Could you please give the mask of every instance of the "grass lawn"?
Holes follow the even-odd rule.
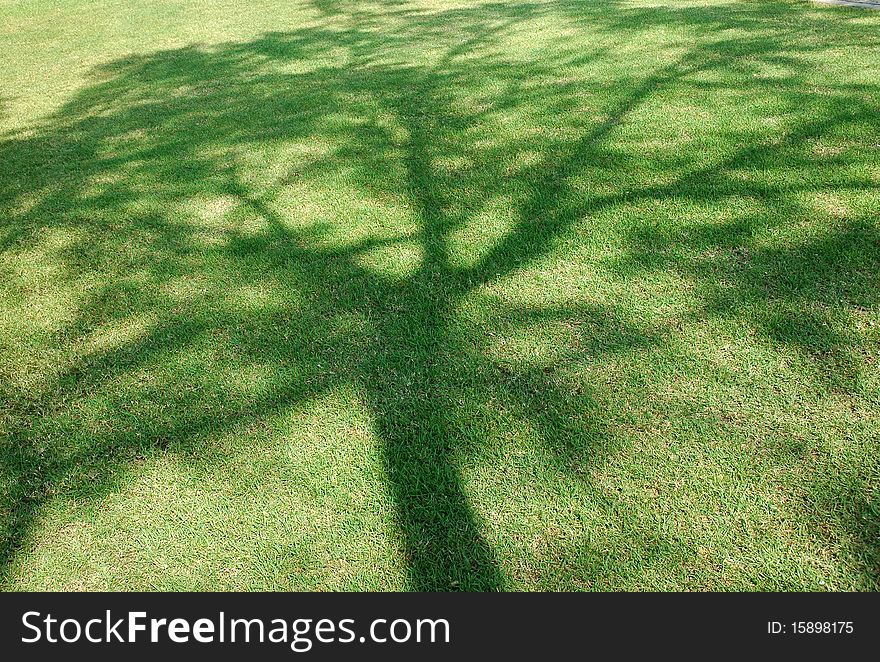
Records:
[[[0,588],[18,589],[589,590],[878,590],[880,575],[880,13],[795,0],[302,0],[1,0],[0,22]]]

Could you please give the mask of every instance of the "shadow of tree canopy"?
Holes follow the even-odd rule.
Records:
[[[561,384],[546,363],[506,365],[486,355],[492,333],[552,317],[587,328],[575,352],[601,358],[665,342],[676,326],[633,318],[624,308],[606,303],[524,307],[498,297],[486,326],[467,325],[456,313],[465,299],[559,251],[572,235],[589,233],[590,219],[614,209],[673,199],[719,211],[717,223],[668,228],[628,221],[623,256],[604,266],[626,278],[671,270],[695,283],[691,320],[737,315],[745,306],[760,309],[758,332],[819,362],[832,388],[857,392],[863,364],[862,345],[832,318],[842,309],[877,309],[880,248],[875,216],[861,213],[783,250],[755,240],[767,225],[767,206],[792,219],[811,214],[797,191],[876,190],[878,181],[849,165],[876,157],[876,145],[819,157],[816,142],[829,133],[878,134],[877,86],[825,85],[818,95],[807,87],[802,31],[830,29],[830,17],[795,17],[796,8],[782,2],[777,10],[635,8],[619,3],[498,3],[429,13],[398,2],[356,3],[319,1],[327,22],[242,43],[187,47],[124,59],[95,70],[93,82],[42,124],[0,142],[0,250],[26,258],[33,248],[51,246],[58,263],[52,277],[84,289],[73,316],[51,338],[74,355],[34,389],[22,389],[10,378],[0,388],[4,406],[1,464],[8,483],[0,562],[7,566],[19,551],[40,508],[58,491],[84,488],[96,499],[114,489],[113,470],[152,446],[192,454],[216,431],[259,421],[347,382],[362,388],[375,421],[413,590],[500,590],[506,582],[467,495],[460,468],[487,433],[482,423],[459,414],[462,399],[480,393],[486,407],[507,407],[529,420],[562,470],[580,475],[627,439],[604,425],[596,387]],[[741,148],[717,162],[695,162],[693,152],[658,151],[651,167],[668,170],[667,183],[639,185],[639,169],[610,137],[649,101],[674,89],[691,89],[695,95],[729,93],[720,70],[741,80],[740,94],[764,94],[791,119],[776,140],[761,142],[744,132]],[[615,46],[657,26],[702,32],[677,58],[619,79],[589,79],[592,63],[617,56]],[[557,14],[607,37],[591,51],[560,44],[550,56],[513,60],[494,44],[536,18]],[[509,227],[488,249],[467,262],[450,247],[455,235],[501,198],[513,209]],[[370,257],[382,251],[414,258],[402,276],[377,270]],[[235,370],[267,368],[258,390],[235,389]],[[146,330],[108,346],[95,341],[102,332],[134,323]],[[408,210],[410,231],[382,220],[397,205]],[[78,403],[107,393],[102,415],[84,414]],[[664,543],[655,531],[634,536],[661,555]],[[749,178],[752,171],[802,173],[799,184],[783,177]],[[443,45],[419,60],[406,49],[419,42]],[[334,222],[341,208],[359,221],[350,231]],[[560,61],[585,73],[581,80],[559,77]],[[600,107],[584,96],[585,80],[602,92]],[[20,302],[41,295],[39,287],[21,285]],[[876,535],[861,542],[876,560]],[[51,416],[63,432],[48,433],[43,422]],[[866,29],[859,38],[880,46],[880,38]],[[615,176],[631,167],[635,176],[619,182]],[[124,398],[107,387],[125,382]],[[758,76],[768,66],[784,73]],[[745,27],[749,36],[727,36]],[[876,564],[865,572],[876,582]]]

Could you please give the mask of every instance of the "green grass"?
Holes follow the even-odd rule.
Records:
[[[512,2],[352,0],[2,0],[0,12],[0,587],[17,589],[878,590],[880,577],[880,13],[790,0],[517,0]]]

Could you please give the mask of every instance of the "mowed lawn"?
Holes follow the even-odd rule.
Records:
[[[880,579],[880,13],[788,0],[398,0],[1,0],[0,5],[0,587],[5,589],[550,590],[878,590]]]

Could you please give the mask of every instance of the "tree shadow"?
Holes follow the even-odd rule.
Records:
[[[576,224],[616,205],[668,197],[717,202],[741,193],[788,205],[791,197],[735,177],[741,166],[791,156],[784,144],[745,148],[722,163],[696,169],[676,162],[679,177],[669,185],[586,194],[574,181],[614,157],[606,139],[649,99],[676,85],[709,85],[699,75],[769,62],[796,70],[787,79],[750,83],[797,104],[800,65],[783,33],[731,40],[714,34],[758,24],[764,14],[627,8],[617,3],[503,4],[425,13],[395,1],[369,4],[322,1],[315,5],[329,17],[351,20],[346,28],[325,25],[207,48],[189,47],[116,61],[95,71],[95,81],[43,124],[0,142],[0,252],[14,257],[0,264],[21,308],[41,290],[15,269],[31,250],[47,251],[58,261],[53,283],[76,294],[75,317],[46,332],[45,342],[64,348],[69,356],[35,386],[16,374],[3,381],[2,462],[9,507],[0,542],[0,564],[9,567],[45,502],[61,490],[88,493],[93,500],[115,489],[118,470],[149,447],[197,454],[217,431],[244,426],[313,399],[342,383],[356,383],[365,393],[382,453],[412,590],[498,590],[506,581],[468,496],[461,469],[487,432],[459,413],[462,399],[479,394],[489,408],[502,402],[532,423],[561,469],[580,474],[625,440],[602,424],[593,391],[567,389],[548,377],[553,365],[503,365],[487,357],[484,336],[456,315],[462,301],[552,253]],[[767,336],[839,358],[832,372],[848,383],[858,362],[819,318],[804,315],[806,305],[844,295],[849,305],[877,305],[869,286],[878,265],[876,228],[862,219],[786,254],[742,247],[747,218],[675,235],[637,227],[623,271],[678,270],[700,283],[698,316],[722,314],[757,300],[784,300],[779,319],[766,321]],[[556,80],[556,61],[511,62],[488,45],[522,23],[555,10],[613,35],[661,25],[703,26],[707,37],[673,62],[623,81],[599,120],[584,120],[577,84]],[[534,309],[498,303],[499,325],[526,326],[535,319],[575,319],[592,329],[577,351],[601,356],[658,345],[668,330],[645,327],[611,304],[567,305]],[[497,199],[509,201],[514,212],[509,227],[490,248],[465,265],[452,255],[450,239]],[[871,121],[877,108],[843,87],[821,103],[820,120],[788,138],[800,144],[848,122]],[[333,201],[311,197],[302,182],[329,195],[346,189],[359,224],[377,231],[355,236],[334,224]],[[483,140],[481,136],[511,112],[527,119],[557,116],[560,127]],[[442,36],[449,49],[430,62],[393,62],[397,48]],[[272,381],[245,393],[218,377],[271,364]],[[381,216],[384,200],[407,201],[411,232],[384,231]],[[381,250],[418,256],[401,277],[368,265]],[[609,53],[599,45],[594,52],[566,50],[567,63],[582,66]],[[133,338],[103,342],[105,329],[138,328]],[[270,290],[270,304],[230,296]],[[663,553],[654,533],[638,532],[650,549]],[[791,261],[805,265],[800,275],[781,273]],[[693,260],[710,249],[735,255]],[[730,63],[731,47],[744,61]],[[874,186],[851,178],[847,186]]]

